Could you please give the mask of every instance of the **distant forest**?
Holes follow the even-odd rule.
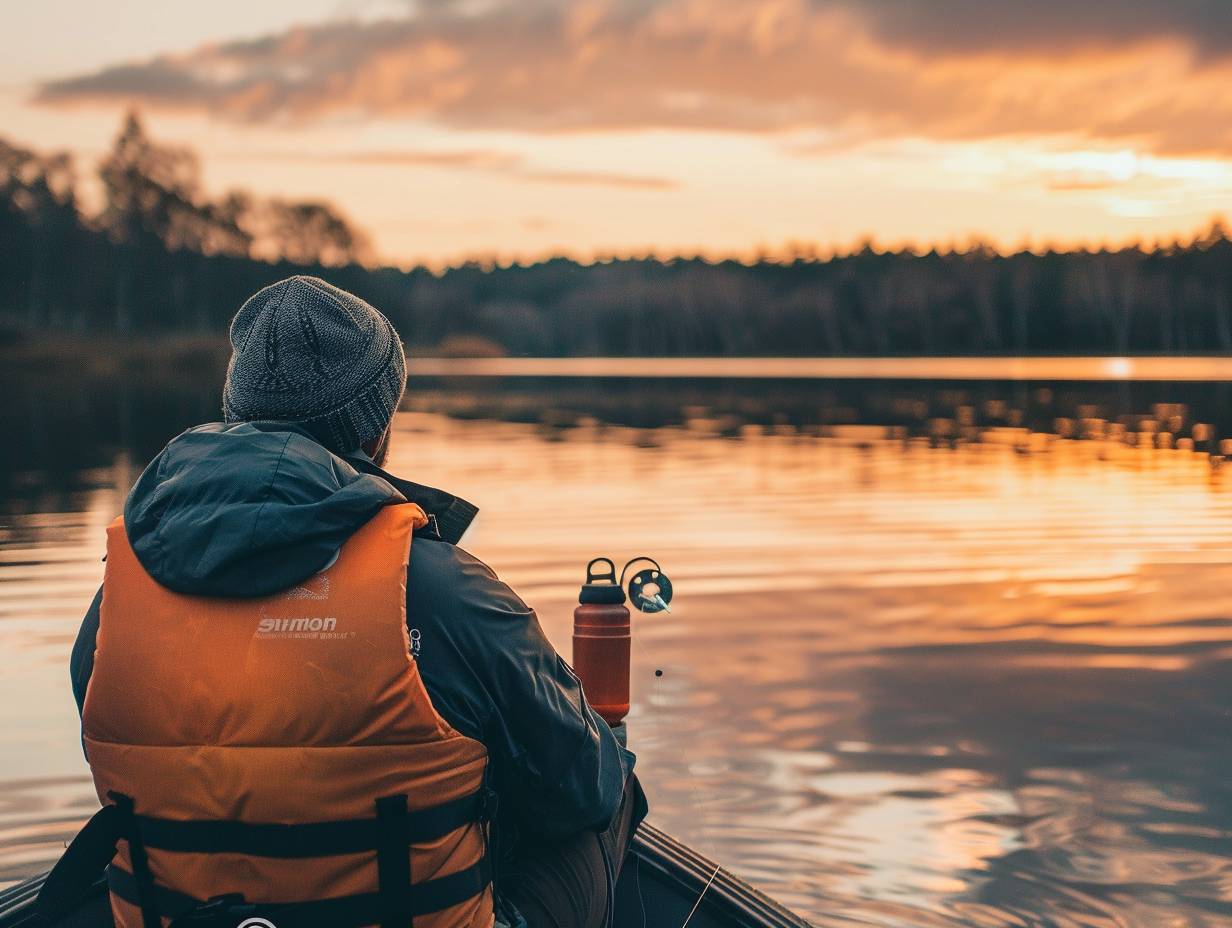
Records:
[[[471,262],[443,271],[370,266],[371,250],[363,233],[326,203],[260,198],[239,190],[211,200],[202,189],[195,154],[153,141],[133,114],[97,169],[104,197],[97,211],[83,208],[74,161],[66,154],[40,154],[0,139],[0,336],[11,342],[50,334],[117,335],[221,334],[245,296],[292,272],[318,274],[364,297],[388,315],[413,350],[538,356],[849,355],[1232,353],[1232,242],[1219,220],[1191,242],[1149,249],[1000,254],[985,245],[952,252],[881,252],[871,247],[828,259],[806,255],[747,263],[696,258],[608,260],[585,265],[563,258],[506,267]]]

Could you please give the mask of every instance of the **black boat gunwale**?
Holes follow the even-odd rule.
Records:
[[[635,836],[617,888],[616,928],[655,928],[667,924],[677,928],[742,928],[810,928],[810,923],[736,875],[652,825],[643,822]],[[30,928],[63,924],[90,926],[89,920],[42,921],[35,908],[35,900],[46,878],[45,872],[0,891],[0,928]],[[102,879],[94,887],[89,898],[100,902],[107,889]]]

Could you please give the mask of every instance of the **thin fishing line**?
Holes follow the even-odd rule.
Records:
[[[662,692],[663,677],[656,675],[654,679],[651,705],[648,714],[652,721],[655,740],[674,756],[694,807],[699,810],[704,808],[706,796],[695,786],[690,770],[687,756],[679,739],[664,736],[665,724],[662,715],[666,702]],[[718,857],[718,851],[705,816],[700,816],[698,821],[699,833],[705,852],[714,859]],[[631,639],[634,647],[647,666],[653,667],[657,666],[637,634],[632,634]]]
[[[689,922],[698,909],[706,893],[712,884],[721,868],[721,865],[716,864],[714,871],[696,900],[692,909],[682,924],[681,928],[687,928]]]
[[[705,797],[695,785],[689,767],[689,761],[678,738],[664,737],[663,711],[667,702],[663,694],[663,677],[655,673],[653,701],[650,707],[654,723],[654,735],[658,742],[667,746],[670,752],[675,754],[676,763],[680,764],[680,773],[683,777],[691,800],[696,808],[701,808]],[[637,635],[632,635],[633,645],[650,667],[658,667]],[[710,831],[705,821],[704,815],[700,824],[702,833]],[[706,849],[717,856],[710,837],[706,836],[706,842],[712,846]]]
[[[645,900],[642,888],[640,882],[640,855],[634,855],[634,879],[641,909],[642,921],[642,928],[647,928],[648,921]]]
[[[660,713],[665,702],[662,696],[662,677],[656,672],[649,715],[653,717],[656,741],[668,746],[675,754],[695,808],[700,809],[704,808],[703,796],[693,783],[685,753],[677,739],[663,737],[663,727]],[[681,928],[685,928],[696,912],[721,868],[721,864],[716,864],[715,869],[699,894]],[[709,828],[704,815],[700,817],[700,831],[708,853],[713,857],[718,858],[717,849],[708,834]],[[637,634],[631,634],[631,640],[639,655],[647,666],[654,668],[656,664]],[[640,871],[634,865],[643,920],[642,928],[646,928],[646,910],[640,884]]]

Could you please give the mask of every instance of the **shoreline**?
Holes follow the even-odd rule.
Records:
[[[658,357],[580,356],[556,357],[460,356],[439,347],[409,350],[408,378],[465,378],[773,380],[821,381],[844,380],[1010,382],[1232,382],[1232,358],[1227,355],[1117,356],[992,356],[790,357],[730,356]],[[75,375],[111,376],[131,371],[147,372],[225,371],[231,347],[225,335],[206,334],[122,337],[73,334],[40,336],[0,343],[0,365],[6,373],[65,373],[63,365],[73,365]]]

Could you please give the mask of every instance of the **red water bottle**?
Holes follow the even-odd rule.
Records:
[[[610,725],[616,727],[630,710],[630,653],[631,633],[630,612],[625,603],[625,593],[616,577],[614,563],[608,558],[598,557],[588,563],[586,582],[581,588],[578,605],[574,613],[573,646],[573,667],[582,683],[586,698],[595,711]],[[606,564],[607,572],[596,573],[596,564]]]

